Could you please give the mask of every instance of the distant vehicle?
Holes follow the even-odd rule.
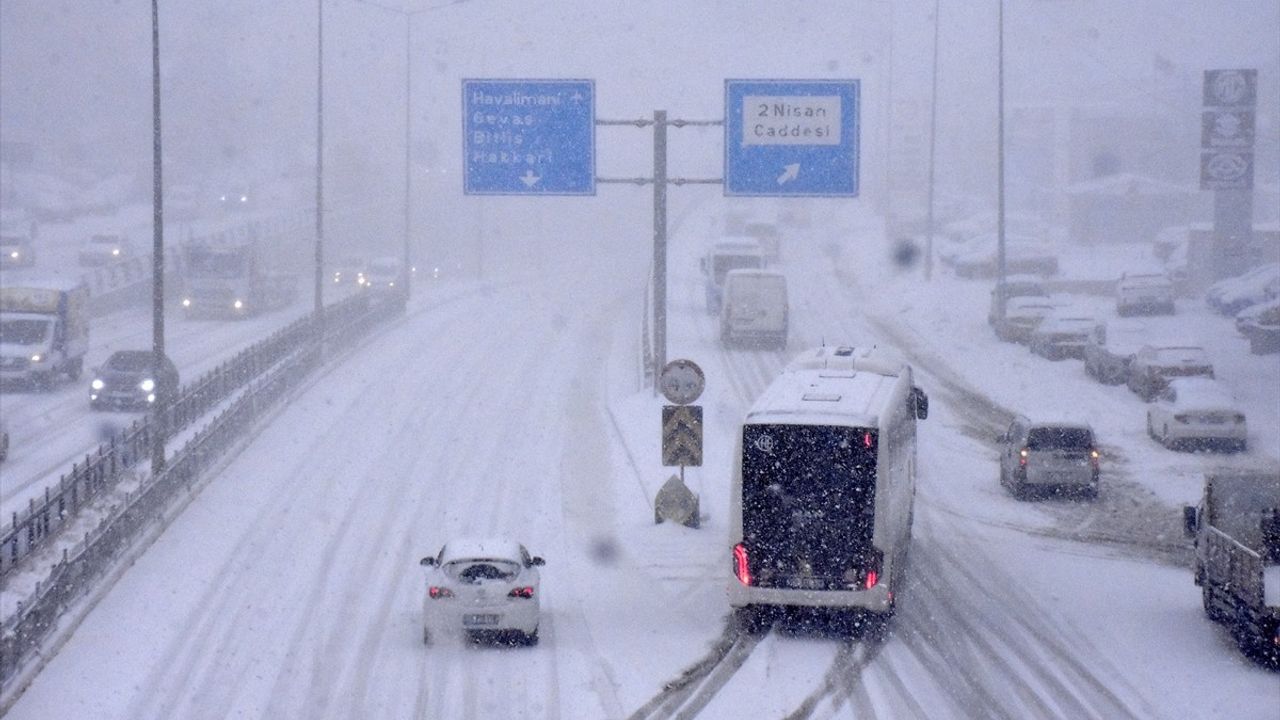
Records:
[[[1247,448],[1247,428],[1246,417],[1230,394],[1213,379],[1202,377],[1188,377],[1171,379],[1147,408],[1147,430],[1149,435],[1165,446],[1171,448],[1192,445],[1199,447],[1214,447],[1242,451]]]
[[[112,354],[103,365],[94,369],[94,377],[90,384],[90,406],[94,409],[114,408],[119,409],[132,409],[145,408],[154,403],[161,392],[171,398],[176,396],[179,385],[179,374],[175,365],[166,356],[157,367],[153,351],[147,350],[134,351],[118,351]]]
[[[137,254],[129,238],[122,234],[114,233],[93,234],[81,247],[78,254],[79,264],[83,266],[99,266],[134,258]]]
[[[407,300],[407,279],[402,262],[396,257],[377,257],[370,262],[364,287],[370,291],[374,298],[380,301],[396,303],[402,310]]]
[[[1251,352],[1255,354],[1266,354],[1280,352],[1280,299],[1246,308],[1236,316],[1235,325],[1238,332],[1250,341]]]
[[[1205,613],[1211,620],[1227,625],[1243,653],[1256,661],[1275,668],[1280,666],[1280,472],[1224,471],[1206,476],[1203,494],[1198,506],[1184,506],[1185,531],[1195,540],[1194,582],[1202,588],[1202,602]]]
[[[1006,272],[1020,274],[1053,275],[1058,272],[1058,260],[1047,243],[1035,237],[1015,235],[1006,235]],[[962,251],[955,254],[951,262],[956,275],[962,278],[992,277],[998,275],[998,238],[994,235],[981,235],[969,240]]]
[[[1029,297],[1048,298],[1049,294],[1046,289],[1042,278],[1037,275],[1019,274],[1007,276],[1004,283],[997,282],[990,292],[990,301],[988,317],[988,323],[994,327],[999,319],[999,305],[1002,297],[1005,302],[1016,297]]]
[[[763,270],[735,269],[727,272],[724,284],[724,299],[720,314],[720,336],[723,344],[745,343],[764,344],[781,350],[786,348],[789,322],[789,307],[786,276],[779,272]]]
[[[1174,290],[1172,280],[1164,273],[1135,274],[1124,273],[1119,280],[1116,289],[1116,310],[1118,315],[1126,316],[1136,312],[1142,312],[1154,314],[1175,314]]]
[[[1097,323],[1095,318],[1081,315],[1063,314],[1055,314],[1047,317],[1032,331],[1028,343],[1030,350],[1034,353],[1051,360],[1070,358],[1083,359],[1091,335]]]
[[[60,373],[75,381],[81,374],[89,340],[88,311],[89,293],[86,285],[78,281],[51,280],[37,284],[0,286],[0,381],[29,383],[39,387],[49,387]]]
[[[545,564],[543,558],[531,555],[522,544],[502,538],[462,538],[447,542],[436,556],[423,557],[419,563],[427,569],[427,580],[423,603],[423,642],[429,645],[438,634],[465,633],[473,638],[513,639],[529,646],[537,643],[540,620],[540,575],[538,568]]]
[[[338,261],[331,272],[332,283],[337,284],[362,287],[366,284],[368,268],[367,263],[363,257],[349,256]]]
[[[1029,342],[1032,333],[1045,318],[1059,310],[1060,304],[1047,297],[1027,296],[1011,298],[1006,304],[1004,319],[995,319],[993,328],[997,337],[1004,341],[1024,343]]]
[[[183,291],[182,306],[187,317],[213,317],[240,318],[286,307],[295,300],[297,292],[297,277],[292,271],[300,260],[296,244],[286,241],[261,239],[252,232],[238,235],[224,234],[191,238],[183,243],[181,250]]]
[[[1112,385],[1126,384],[1133,358],[1144,343],[1145,329],[1138,320],[1122,321],[1097,322],[1089,335],[1088,343],[1083,348],[1086,373],[1103,384]]]
[[[735,269],[765,269],[765,258],[759,243],[753,238],[732,238],[715,242],[705,256],[700,259],[700,267],[705,279],[706,306],[708,314],[717,314],[720,310],[725,277],[729,271]]]
[[[1211,308],[1224,315],[1233,315],[1252,305],[1280,298],[1280,263],[1268,263],[1236,277],[1226,279],[1212,285],[1206,293],[1206,301]]]
[[[1059,492],[1068,492],[1091,498],[1098,496],[1100,480],[1100,454],[1097,448],[1092,428],[1088,424],[1075,422],[1033,422],[1019,415],[997,440],[1000,445],[1000,483],[1019,499],[1027,499],[1033,492],[1046,489]]]
[[[1204,348],[1196,346],[1158,346],[1146,345],[1139,349],[1131,362],[1127,382],[1128,387],[1145,400],[1149,401],[1159,393],[1170,379],[1177,377],[1204,376],[1210,378],[1214,377],[1213,366]]]
[[[0,237],[0,268],[29,267],[35,264],[36,257],[34,245],[31,236],[27,234],[4,232]]]
[[[780,259],[781,233],[776,223],[768,222],[747,222],[743,228],[743,234],[756,239],[759,243],[766,261],[770,263],[776,262]]]
[[[849,347],[822,347],[800,354],[764,391],[742,421],[734,459],[729,520],[733,575],[728,586],[729,602],[740,629],[753,634],[767,629],[777,611],[790,607],[808,607],[884,621],[890,617],[906,582],[904,564],[910,543],[915,485],[916,421],[928,416],[928,396],[913,384],[912,369],[885,349],[860,350]]]

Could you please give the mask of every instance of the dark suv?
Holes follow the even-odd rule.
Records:
[[[171,397],[176,394],[179,384],[179,375],[176,366],[165,356],[157,369],[152,351],[118,351],[111,355],[103,365],[95,369],[90,391],[90,404],[93,409],[114,408],[124,409],[149,407],[162,391]]]

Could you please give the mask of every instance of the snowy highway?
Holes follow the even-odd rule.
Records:
[[[1270,718],[1280,701],[1275,676],[1242,660],[1224,633],[1203,619],[1178,538],[1153,544],[1143,529],[1175,518],[1146,518],[1123,526],[1130,536],[1086,543],[1090,515],[1177,511],[1171,503],[1135,504],[1144,480],[1132,478],[1138,458],[1173,455],[1162,449],[1127,449],[1126,469],[1108,474],[1098,504],[1017,502],[998,488],[986,426],[935,357],[922,358],[922,383],[933,395],[936,411],[921,426],[921,480],[909,584],[888,638],[849,639],[807,626],[780,625],[761,639],[741,637],[726,622],[727,551],[724,542],[728,460],[736,420],[788,354],[718,348],[714,320],[703,313],[694,257],[700,240],[691,237],[675,252],[671,351],[702,363],[708,374],[708,465],[689,474],[706,516],[701,530],[653,524],[649,502],[664,476],[657,462],[657,405],[636,387],[635,348],[640,289],[617,264],[569,256],[556,277],[521,276],[417,297],[408,314],[317,379],[223,470],[101,599],[9,712],[9,717],[187,718],[256,717],[720,717],[748,712],[759,717],[1216,717],[1230,698],[1234,717]],[[511,535],[545,558],[542,643],[533,649],[421,643],[422,576],[416,560],[462,533]],[[883,342],[878,326],[895,321],[860,311],[857,286],[845,285],[821,243],[793,243],[783,267],[805,269],[805,282],[794,282],[792,349],[838,336]],[[1080,380],[1074,386],[1083,397],[1109,390]],[[843,280],[882,282],[873,268]],[[1177,454],[1173,462],[1199,464],[1202,458]]]

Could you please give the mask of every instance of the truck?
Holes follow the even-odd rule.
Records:
[[[183,284],[182,308],[187,317],[209,317],[242,318],[289,306],[297,297],[297,276],[287,269],[290,255],[300,256],[301,252],[291,252],[298,243],[261,238],[254,225],[246,225],[234,232],[225,231],[210,235],[192,237],[184,242],[181,249],[181,272]]]
[[[1266,665],[1280,668],[1280,468],[1267,471],[1247,470],[1224,471],[1206,474],[1203,496],[1197,506],[1184,506],[1184,525],[1195,544],[1194,583],[1201,587],[1204,612],[1211,620],[1227,625],[1245,656]]]
[[[89,288],[81,281],[50,279],[0,287],[0,382],[28,384],[47,389],[60,374],[76,381],[80,376],[89,341],[88,312]]]
[[[730,270],[743,268],[748,269],[764,269],[766,263],[763,251],[758,241],[750,237],[729,237],[715,242],[700,260],[700,268],[705,280],[706,309],[708,314],[714,315],[720,312],[726,275]]]

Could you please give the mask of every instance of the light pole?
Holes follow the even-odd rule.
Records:
[[[316,216],[315,265],[314,292],[316,332],[318,343],[323,337],[324,325],[323,306],[323,128],[323,0],[317,0],[317,108],[316,112],[317,132],[316,159]]]
[[[933,260],[933,243],[935,231],[934,221],[935,201],[935,166],[937,110],[938,57],[940,14],[939,1],[935,0],[934,9],[934,26],[932,64],[932,79],[930,115],[928,187],[927,228],[924,277],[926,281],[931,280]]]
[[[1006,301],[1004,287],[1007,273],[1006,258],[1005,209],[1005,172],[1004,91],[1004,64],[1003,60],[1004,50],[1004,0],[999,0],[998,33],[998,164],[997,173],[998,196],[997,219],[997,245],[998,299],[999,316],[1004,319],[1006,312]]]
[[[153,355],[152,362],[157,374],[165,365],[164,288],[163,205],[159,46],[158,0],[152,0],[152,59],[153,121],[153,286],[152,290],[153,316]],[[167,432],[167,410],[172,399],[166,383],[158,383],[155,388],[155,401],[152,414],[151,463],[153,477],[160,473],[165,463],[165,448]]]

